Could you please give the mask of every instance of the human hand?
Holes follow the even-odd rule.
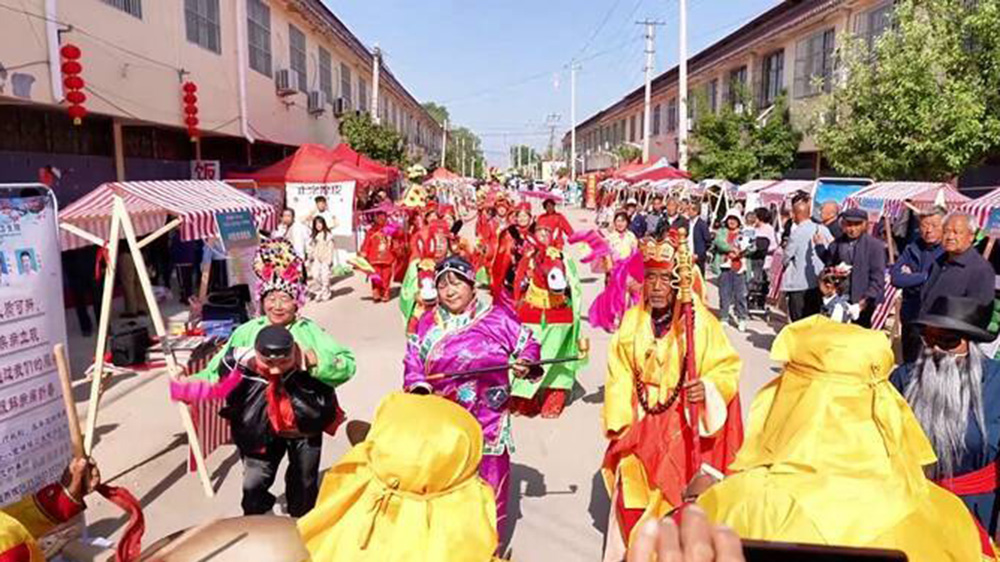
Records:
[[[685,489],[682,494],[683,501],[688,502],[696,500],[701,495],[706,492],[709,488],[718,482],[716,478],[704,472],[699,472],[694,476]]]
[[[901,272],[905,274],[912,274],[913,270],[907,265],[903,265],[901,268]]]
[[[100,483],[100,474],[96,465],[88,457],[78,457],[71,460],[64,472],[61,478],[61,484],[72,499],[78,503],[82,502],[85,496],[92,492]]]
[[[318,359],[316,353],[310,349],[299,348],[300,363],[302,370],[308,370],[318,365]]]
[[[669,562],[683,560],[697,560],[701,562],[745,562],[739,537],[730,528],[712,525],[703,510],[697,506],[688,506],[682,513],[681,523],[679,527],[672,519],[668,518],[661,521],[651,520],[644,523],[634,543],[627,553],[626,562]]]
[[[688,381],[684,386],[684,388],[687,394],[687,398],[690,402],[696,404],[705,402],[705,388],[703,380]]]
[[[530,373],[530,367],[526,359],[518,358],[511,367],[511,369],[515,377],[523,379],[528,377]]]

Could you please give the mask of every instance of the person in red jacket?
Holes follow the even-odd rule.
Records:
[[[386,228],[387,222],[387,215],[380,210],[375,216],[375,223],[368,233],[361,248],[360,253],[375,270],[376,275],[372,277],[372,296],[374,302],[388,302],[390,298],[390,290],[394,274],[395,255],[393,251],[393,240]]]
[[[546,227],[551,230],[553,237],[553,243],[560,248],[567,242],[569,236],[573,234],[574,230],[564,215],[556,211],[556,202],[554,198],[546,198],[543,203],[544,212],[537,218],[537,225],[541,227]]]
[[[519,204],[514,213],[513,224],[501,232],[496,256],[491,274],[492,286],[492,294],[496,302],[503,303],[513,306],[514,281],[518,264],[532,243],[533,237],[531,230],[533,225],[530,202]]]

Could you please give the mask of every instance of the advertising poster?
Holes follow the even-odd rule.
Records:
[[[869,180],[857,180],[856,181],[819,179],[816,184],[813,196],[813,201],[817,204],[822,204],[831,201],[835,202],[839,205],[843,205],[844,201],[850,196],[869,186],[872,182]]]
[[[1000,238],[1000,209],[991,209],[987,218],[986,224],[984,228],[988,236],[995,238]]]
[[[351,236],[353,228],[353,212],[354,194],[356,182],[352,181],[345,182],[317,183],[287,183],[286,188],[286,204],[295,211],[296,219],[305,224],[311,231],[313,218],[317,216],[323,217],[334,236]]]
[[[57,213],[54,196],[44,187],[20,187],[0,185],[0,330],[0,505],[6,505],[58,479],[71,457],[71,445],[52,348],[55,343],[66,343],[60,253],[57,230]]]
[[[878,198],[868,198],[862,197],[857,199],[858,207],[866,211],[871,221],[875,221],[880,219],[884,211],[885,204],[885,200]]]

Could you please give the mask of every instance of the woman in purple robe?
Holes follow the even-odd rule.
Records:
[[[430,393],[450,399],[468,409],[482,425],[484,436],[484,454],[479,473],[493,488],[496,495],[498,532],[502,533],[505,523],[512,444],[510,415],[507,408],[510,391],[509,370],[518,378],[541,374],[540,370],[529,367],[528,363],[539,360],[540,348],[529,328],[522,326],[512,311],[505,307],[494,306],[488,296],[475,294],[475,269],[465,260],[457,256],[447,258],[437,265],[435,279],[438,295],[438,306],[424,314],[417,326],[416,333],[410,336],[404,361],[404,388],[410,392]],[[452,375],[472,369],[489,369],[475,374]]]

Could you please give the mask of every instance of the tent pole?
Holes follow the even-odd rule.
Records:
[[[179,218],[176,218],[171,221],[159,229],[148,235],[138,242],[138,248],[141,249],[153,242],[161,236],[172,230],[182,224],[183,219]]]
[[[102,247],[108,243],[100,237],[69,223],[60,223],[59,227],[64,230],[96,245]]]
[[[146,265],[137,241],[134,229],[123,199],[117,193],[114,199],[113,213],[118,216],[128,244],[155,331],[160,340],[169,376],[174,376],[179,370],[169,340],[168,335],[158,303],[153,292]],[[199,440],[187,404],[177,403],[183,427],[187,435],[206,496],[212,498],[214,493]]]
[[[97,340],[88,405],[84,442],[84,449],[87,455],[91,455],[96,424],[97,413],[103,379],[108,335],[117,265],[120,233],[120,221],[117,215],[112,213],[109,237],[106,245],[109,253],[105,275],[98,327]]]

